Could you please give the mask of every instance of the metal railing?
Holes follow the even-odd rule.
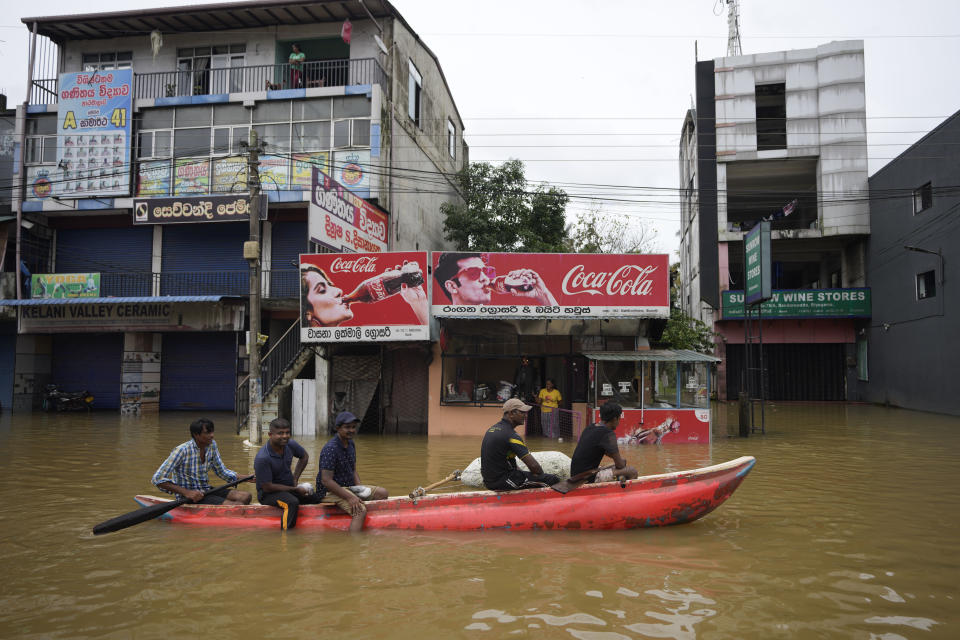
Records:
[[[144,272],[100,272],[100,297],[135,297],[204,295],[249,296],[249,269],[219,271],[166,271],[158,273]],[[299,273],[296,269],[278,269],[262,271],[264,298],[298,298],[300,294]]]
[[[290,367],[295,362],[302,352],[304,347],[300,341],[299,318],[284,333],[269,349],[261,358],[261,375],[262,395],[265,399],[279,384]],[[237,421],[237,434],[247,422],[249,411],[249,374],[238,385],[235,397],[235,409]]]
[[[529,436],[538,435],[546,438],[555,439],[566,438],[572,441],[577,441],[583,428],[583,418],[581,412],[559,408],[555,408],[548,412],[543,412],[541,405],[536,405],[528,414],[525,433]]]
[[[301,69],[297,71],[288,64],[262,65],[183,71],[179,70],[134,74],[134,97],[139,99],[164,98],[302,88],[378,84],[387,92],[390,88],[386,73],[376,58],[360,58],[304,62]],[[57,79],[35,79],[31,88],[30,104],[54,104],[58,102]]]

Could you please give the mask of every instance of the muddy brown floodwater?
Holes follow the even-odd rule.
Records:
[[[190,528],[152,521],[106,536],[92,537],[92,525],[135,508],[134,493],[155,493],[148,479],[173,446],[188,439],[187,425],[196,415],[176,412],[130,419],[110,413],[0,416],[0,489],[4,502],[0,520],[3,584],[0,593],[0,638],[170,638],[206,636],[225,638],[572,638],[591,640],[642,638],[960,638],[960,419],[870,406],[826,405],[772,405],[767,410],[767,434],[746,439],[726,437],[737,407],[716,406],[713,444],[632,448],[626,456],[645,473],[682,470],[753,454],[758,464],[730,500],[700,521],[676,527],[620,532],[515,532],[437,533],[369,532],[356,536],[333,532]],[[466,466],[479,452],[480,438],[385,438],[361,433],[357,441],[361,476],[399,496]],[[233,470],[250,470],[255,451],[233,434],[233,415],[214,413],[222,456]],[[303,479],[313,480],[322,440],[303,439],[312,459]],[[573,444],[531,439],[530,448],[573,452]]]

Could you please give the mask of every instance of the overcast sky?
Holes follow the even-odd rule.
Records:
[[[720,0],[676,0],[672,2],[540,0],[392,0],[396,7],[438,57],[462,117],[472,161],[499,161],[516,157],[526,162],[528,179],[556,184],[572,195],[569,216],[596,207],[654,231],[654,249],[676,257],[680,214],[676,202],[679,132],[694,91],[695,42],[700,61],[725,55],[727,43],[725,7]],[[868,136],[871,174],[960,107],[957,62],[960,58],[960,3],[955,0],[914,0],[907,2],[864,0],[808,0],[802,2],[744,0],[741,5],[742,47],[744,54],[810,47],[837,39],[864,39],[865,45]],[[194,3],[176,1],[89,0],[80,4],[63,0],[9,3],[0,27],[0,88],[15,104],[24,100],[28,30],[19,20],[25,16],[111,11]]]

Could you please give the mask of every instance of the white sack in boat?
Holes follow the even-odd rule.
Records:
[[[571,458],[562,452],[556,451],[539,451],[531,453],[547,474],[553,474],[563,479],[569,478]],[[466,486],[483,488],[480,461],[479,457],[472,461],[462,473],[461,480]],[[525,471],[529,470],[522,460],[517,460],[518,468]]]

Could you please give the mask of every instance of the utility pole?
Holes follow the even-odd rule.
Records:
[[[249,333],[248,346],[249,368],[249,412],[248,417],[249,441],[254,444],[261,444],[262,398],[261,363],[259,349],[260,317],[261,313],[260,306],[260,203],[259,154],[261,150],[257,133],[252,127],[249,132],[248,153],[248,182],[250,202],[249,210],[250,222],[250,240],[244,243],[244,258],[248,260],[250,265],[249,284]]]

